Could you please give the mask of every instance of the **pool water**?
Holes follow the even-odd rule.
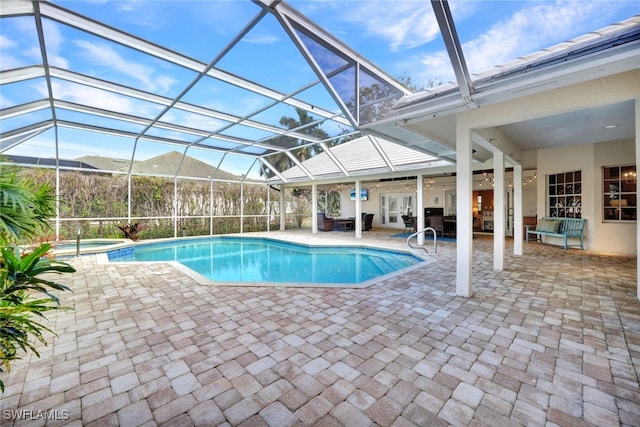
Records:
[[[422,259],[406,253],[352,246],[338,247],[316,247],[283,242],[269,239],[222,237],[139,245],[127,253],[108,252],[109,260],[113,262],[154,261],[177,261],[213,281],[226,282],[325,284],[357,284],[421,263]]]

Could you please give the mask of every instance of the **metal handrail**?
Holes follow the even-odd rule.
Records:
[[[414,233],[407,237],[407,244],[410,248],[414,249],[418,249],[420,248],[424,250],[427,254],[429,253],[427,249],[423,246],[412,246],[410,241],[412,237],[417,237],[417,235],[424,232],[429,231],[433,232],[434,237],[433,242],[434,240],[434,254],[437,254],[437,233],[435,229],[431,227],[427,227],[423,229]]]

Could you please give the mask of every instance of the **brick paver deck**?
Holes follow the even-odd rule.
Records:
[[[492,426],[636,426],[640,425],[640,303],[636,297],[636,258],[611,256],[532,243],[524,245],[525,256],[507,255],[504,272],[492,270],[492,239],[481,237],[474,240],[474,296],[467,299],[455,296],[455,243],[441,242],[435,263],[362,289],[270,287],[222,287],[202,284],[168,264],[141,265],[98,264],[95,256],[72,260],[79,272],[62,280],[75,291],[61,296],[74,310],[49,316],[48,325],[60,335],[39,349],[42,357],[29,356],[13,364],[10,375],[2,374],[7,387],[1,402],[1,426],[107,426],[213,426],[217,425],[278,426],[312,425],[325,426],[434,426],[457,425]],[[352,233],[325,233],[313,236],[307,231],[270,234],[305,241],[355,241]],[[405,239],[390,238],[388,232],[366,232],[362,241],[403,248]]]

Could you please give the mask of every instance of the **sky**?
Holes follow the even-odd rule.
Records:
[[[290,5],[394,78],[409,77],[418,87],[427,87],[455,80],[429,0],[291,0]],[[474,74],[639,14],[640,1],[507,1],[453,0],[449,3],[470,72]],[[258,12],[259,8],[247,0],[57,0],[61,6],[192,58],[206,64],[213,60]],[[170,98],[178,96],[196,78],[196,73],[184,67],[144,55],[120,45],[46,19],[44,29],[49,64]],[[268,15],[216,64],[218,68],[287,94],[317,78],[275,19]],[[52,86],[55,98],[153,119],[162,112],[162,106],[60,79],[53,79]],[[254,113],[270,102],[269,98],[211,80],[198,82],[182,99],[187,102],[230,113],[240,117]],[[42,63],[32,17],[2,19],[0,27],[0,71]],[[48,89],[43,79],[0,86],[0,109],[46,98]],[[229,124],[223,120],[172,109],[162,119],[191,127],[217,129]],[[132,142],[113,139],[92,145],[90,154],[130,157]],[[61,157],[73,158],[88,151],[77,131],[65,131]],[[336,112],[336,103],[317,85],[295,96],[315,103],[328,111]],[[22,127],[25,121],[35,122],[48,119],[46,110],[24,116],[0,121],[0,131]],[[269,125],[277,125],[280,117],[295,115],[292,107],[275,106],[255,116]],[[265,130],[237,126],[227,135],[255,140],[269,136]],[[107,120],[84,116],[71,110],[60,110],[58,119],[103,125]],[[31,155],[36,147],[46,147],[49,156],[54,154],[47,133],[18,148]],[[138,149],[138,156],[152,157],[167,149],[148,143]],[[156,136],[169,136],[188,141],[196,137],[173,130],[154,130]],[[215,166],[223,155],[210,155],[203,152],[201,157]],[[125,123],[126,131],[141,132],[145,127],[135,123]],[[254,162],[244,159],[237,162],[243,167]],[[336,125],[329,131],[336,133],[341,129]],[[22,154],[17,147],[11,154]]]
[[[523,56],[640,14],[640,1],[547,1],[543,0],[527,1],[450,0],[449,3],[470,73],[479,73]],[[432,81],[444,83],[455,80],[429,0],[394,1],[358,0],[337,1],[292,1],[291,4],[394,77],[406,75],[426,86]]]

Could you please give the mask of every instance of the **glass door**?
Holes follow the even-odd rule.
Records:
[[[382,224],[390,227],[399,228],[404,227],[404,222],[402,219],[402,215],[415,216],[415,208],[414,204],[415,196],[413,193],[407,193],[403,194],[385,194],[381,196],[381,220]]]

